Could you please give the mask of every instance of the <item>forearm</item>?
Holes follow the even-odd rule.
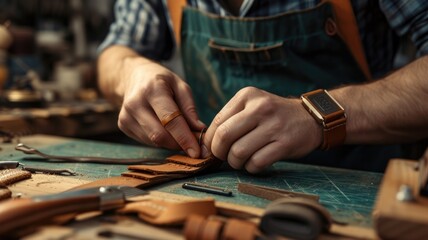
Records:
[[[366,84],[348,86],[331,91],[331,93],[344,107],[346,111],[348,119],[347,124],[347,134],[346,143],[350,144],[363,143],[394,143],[406,141],[414,141],[428,136],[428,106],[425,102],[428,97],[428,57],[423,57],[390,75],[381,80]]]
[[[101,54],[98,60],[98,64],[97,68],[98,72],[98,84],[101,91],[106,98],[113,103],[119,106],[122,102],[124,93],[125,85],[128,84],[125,80],[130,71],[126,69],[131,69],[131,64],[141,64],[148,63],[151,61],[141,56],[131,49],[124,46],[116,46],[112,46],[104,50]]]

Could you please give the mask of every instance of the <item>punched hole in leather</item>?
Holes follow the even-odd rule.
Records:
[[[294,239],[317,239],[322,232],[327,232],[330,228],[332,221],[331,217],[327,210],[317,203],[312,200],[304,199],[294,199],[290,201],[289,199],[279,199],[269,204],[266,208],[266,210],[261,219],[260,224],[260,228],[266,235],[273,236],[277,235]]]

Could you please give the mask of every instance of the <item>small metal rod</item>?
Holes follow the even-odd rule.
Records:
[[[182,188],[192,190],[209,193],[225,196],[228,196],[230,197],[234,194],[226,189],[224,189],[207,185],[200,184],[196,183],[184,183],[182,186]]]

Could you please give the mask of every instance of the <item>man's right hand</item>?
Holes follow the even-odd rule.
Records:
[[[196,158],[200,156],[200,148],[191,130],[200,130],[206,126],[199,120],[189,85],[173,73],[159,64],[140,57],[129,57],[124,59],[120,68],[118,90],[123,96],[123,100],[119,116],[118,123],[119,128],[126,134],[136,140],[151,146],[162,147],[172,149],[182,149],[190,156]],[[182,113],[165,124],[165,119],[170,117],[176,110]]]

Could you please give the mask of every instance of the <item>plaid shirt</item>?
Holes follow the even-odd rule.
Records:
[[[369,65],[374,77],[379,77],[392,70],[397,53],[402,39],[409,39],[416,48],[418,56],[428,54],[428,0],[352,0],[352,4],[357,21],[362,41]],[[100,50],[115,44],[128,46],[146,57],[156,60],[166,60],[171,56],[174,44],[171,34],[169,16],[165,13],[166,5],[165,0],[117,0],[115,7],[115,22],[111,25],[109,34],[101,45]],[[321,0],[244,0],[240,10],[240,17],[254,17],[269,16],[290,11],[300,10],[315,7]],[[188,4],[205,12],[213,13],[222,16],[232,15],[222,7],[217,0],[188,0]]]

